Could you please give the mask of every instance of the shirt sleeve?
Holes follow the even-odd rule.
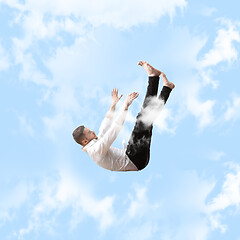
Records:
[[[99,151],[97,152],[101,155],[105,155],[111,146],[113,142],[114,142],[123,126],[126,117],[127,111],[123,110],[121,110],[118,115],[115,121],[114,120],[111,126],[102,137],[102,138],[99,139],[98,145]]]
[[[111,113],[110,118],[105,117],[102,122],[99,129],[98,136],[100,138],[102,138],[107,131],[111,126],[113,121],[114,113],[113,111],[112,114]]]

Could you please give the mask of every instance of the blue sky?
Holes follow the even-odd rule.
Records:
[[[240,240],[239,228],[240,214],[240,173],[239,152],[240,94],[239,73],[240,32],[239,5],[236,1],[221,1],[155,0],[75,1],[0,0],[0,73],[1,144],[0,159],[0,239],[71,239],[208,240],[222,239]],[[83,124],[97,132],[111,102],[111,90],[116,87],[124,96],[133,91],[138,91],[140,95],[130,108],[125,125],[114,145],[121,148],[123,139],[127,142],[134,124],[134,119],[141,107],[147,83],[146,72],[136,64],[140,60],[145,60],[164,72],[176,86],[167,104],[155,123],[152,142],[150,163],[144,171],[123,173],[108,171],[97,166],[72,139],[71,133],[74,128]]]

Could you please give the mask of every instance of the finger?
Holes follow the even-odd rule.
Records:
[[[130,97],[130,99],[134,99],[138,97],[138,95],[134,95]]]
[[[121,97],[120,95],[119,100],[122,98],[123,94],[121,94]]]
[[[138,97],[139,95],[140,94],[136,93],[131,97],[134,99]]]
[[[137,95],[132,98],[135,99],[139,96]]]

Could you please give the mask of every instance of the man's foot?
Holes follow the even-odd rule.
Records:
[[[163,81],[163,86],[169,87],[170,89],[174,89],[175,87],[175,85],[167,79],[166,75],[162,72],[161,74]]]
[[[138,64],[139,65],[143,67],[146,71],[149,77],[150,76],[159,76],[161,75],[161,71],[158,70],[154,68],[149,64],[145,61],[139,61]]]

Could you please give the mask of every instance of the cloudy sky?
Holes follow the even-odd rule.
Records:
[[[240,32],[239,5],[237,1],[143,0],[68,0],[0,0],[0,107],[1,111],[0,192],[0,239],[18,240],[49,239],[64,240],[68,239],[175,240],[240,240],[239,226],[240,218],[240,166],[239,157],[240,91],[239,74]],[[90,159],[73,140],[71,134],[74,128],[83,124],[97,132],[111,102],[111,90],[116,87],[125,96],[133,91],[138,91],[140,95],[130,108],[126,123],[114,145],[121,148],[123,139],[127,142],[134,124],[134,119],[141,107],[147,83],[146,72],[136,64],[140,60],[145,60],[164,72],[176,86],[166,106],[157,119],[154,128],[151,150],[151,159],[147,168],[139,172],[112,172],[101,168]]]

